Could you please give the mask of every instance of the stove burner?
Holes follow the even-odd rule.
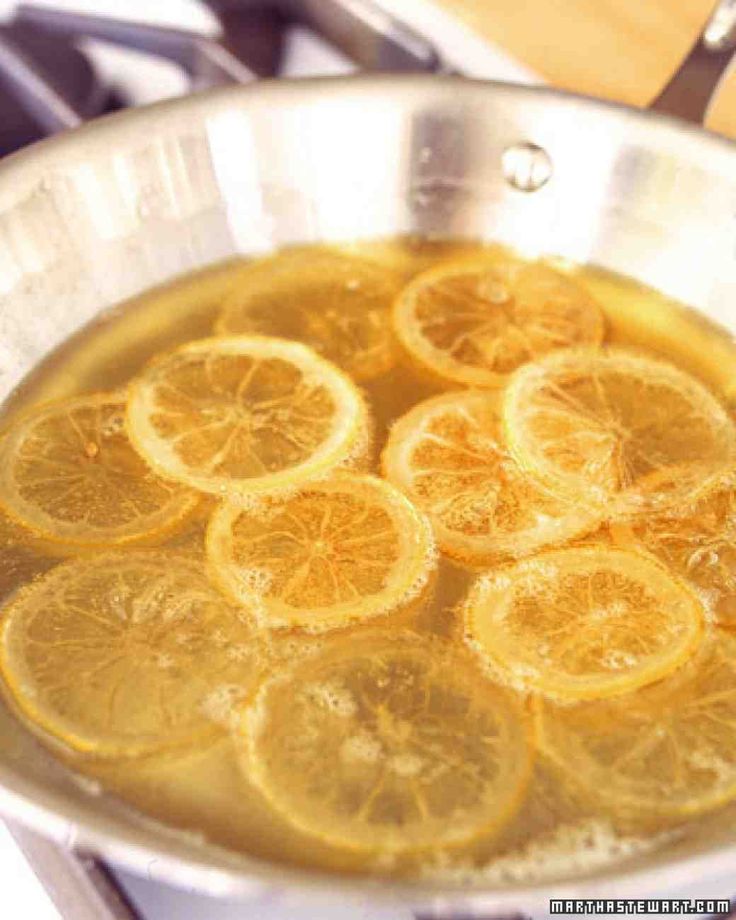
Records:
[[[157,56],[178,64],[188,75],[193,90],[226,83],[243,82],[279,73],[285,28],[298,22],[320,34],[363,68],[382,71],[439,70],[441,65],[433,46],[370,0],[210,0],[207,4],[218,17],[222,34],[213,40],[196,32],[22,3],[10,25],[0,27],[0,156],[50,134],[76,126],[88,119],[123,106],[128,102],[102,83],[89,59],[75,44],[81,38],[97,39]]]
[[[226,50],[241,61],[246,61],[256,77],[271,77],[276,75],[279,71],[282,60],[284,37],[287,24],[283,16],[276,9],[265,7],[254,8],[246,15],[237,8],[225,8],[217,12],[223,34],[222,43]]]
[[[102,84],[89,60],[71,44],[61,41],[52,33],[21,21],[0,27],[0,157],[42,137],[55,127],[45,116],[46,105],[38,107],[21,98],[17,90],[17,81],[30,73],[37,74],[43,82],[54,87],[60,113],[66,108],[72,113],[79,113],[80,120],[94,117],[115,107],[114,92]]]

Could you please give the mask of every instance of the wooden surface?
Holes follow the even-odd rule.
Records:
[[[476,31],[526,64],[555,86],[644,107],[657,95],[692,46],[715,4],[715,0],[434,0],[453,12]],[[709,122],[709,127],[736,135],[736,73],[732,73],[725,83]]]

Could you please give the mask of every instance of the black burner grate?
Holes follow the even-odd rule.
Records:
[[[13,22],[0,29],[0,155],[9,153],[47,135],[71,128],[90,118],[131,103],[119,92],[103,83],[90,60],[77,46],[79,39],[93,38],[147,53],[175,62],[187,73],[192,90],[233,82],[246,82],[262,76],[279,75],[285,30],[300,22],[323,36],[365,69],[381,71],[430,71],[440,69],[439,57],[428,42],[368,0],[212,0],[207,4],[217,16],[221,32],[215,40],[194,31],[149,25],[145,23],[26,4],[18,6]]]

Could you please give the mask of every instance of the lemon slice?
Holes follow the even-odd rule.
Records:
[[[564,347],[600,344],[605,330],[600,307],[585,289],[570,278],[542,264],[528,263],[505,253],[476,259],[464,259],[440,265],[420,275],[402,291],[396,301],[393,316],[396,333],[405,350],[421,368],[446,381],[476,387],[497,387],[518,366],[553,349]]]
[[[189,518],[199,500],[195,492],[156,477],[132,447],[124,426],[125,396],[118,394],[94,394],[45,405],[22,416],[7,429],[0,445],[0,502],[9,515],[46,540],[79,548],[162,542]]]
[[[371,853],[401,853],[461,844],[500,828],[515,813],[528,783],[532,761],[528,720],[521,706],[511,694],[482,678],[462,652],[414,635],[345,637],[327,644],[324,651],[303,660],[280,676],[265,683],[243,714],[240,737],[247,752],[248,775],[277,812],[301,830],[333,845]]]
[[[102,554],[64,563],[20,591],[2,613],[0,640],[0,670],[16,707],[34,725],[76,751],[99,756],[134,756],[164,749],[201,743],[217,730],[206,710],[211,697],[223,686],[239,686],[244,696],[258,678],[261,658],[253,633],[238,609],[227,603],[206,579],[202,566],[190,557],[160,550]]]
[[[461,562],[473,565],[490,564],[504,558],[531,554],[548,545],[563,543],[594,527],[598,520],[588,512],[547,493],[520,471],[502,443],[500,416],[500,396],[494,391],[476,390],[443,395],[420,403],[397,421],[391,431],[382,459],[384,474],[430,517],[438,543],[443,552]]]
[[[559,495],[602,509],[610,515],[650,511],[673,506],[710,487],[711,483],[736,461],[736,429],[725,410],[704,386],[682,371],[667,363],[619,350],[604,352],[576,350],[554,353],[518,370],[505,391],[503,412],[507,443],[518,462],[543,485]]]
[[[235,291],[226,302],[216,326],[216,333],[224,335],[249,334],[271,335],[303,342],[359,380],[366,380],[386,372],[396,363],[390,319],[390,307],[399,285],[397,275],[368,261],[330,250],[295,249],[252,263],[238,277]]]
[[[703,608],[693,592],[654,561],[636,553],[605,547],[586,547],[549,552],[478,579],[470,591],[463,613],[467,641],[491,667],[515,684],[568,700],[601,698],[630,691],[664,677],[685,662],[695,651],[703,636]]]
[[[695,657],[671,677],[633,693],[614,699],[563,706],[540,701],[538,718],[541,748],[571,779],[611,812],[637,819],[660,816],[685,817],[713,809],[736,797],[736,637],[719,629]]]
[[[225,504],[213,513],[207,535],[207,555],[213,576],[230,598],[246,606],[267,627],[298,627],[318,632],[362,621],[401,609],[421,596],[435,567],[435,552],[430,523],[396,489],[374,476],[343,474],[305,488],[297,494],[246,508]]]
[[[191,342],[159,358],[131,386],[127,412],[128,431],[135,447],[158,473],[202,491],[233,499],[296,488],[316,477],[323,476],[365,451],[368,425],[367,410],[356,386],[342,372],[304,345],[276,338],[245,336]]]
[[[731,475],[694,503],[663,514],[648,514],[629,521],[612,523],[610,528],[615,542],[620,546],[651,552],[669,567],[694,585],[714,613],[720,625],[727,627],[736,627],[736,476]]]

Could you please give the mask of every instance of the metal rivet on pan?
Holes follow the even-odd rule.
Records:
[[[545,185],[552,175],[553,169],[552,162],[546,151],[538,145],[528,142],[520,142],[506,148],[502,156],[502,164],[503,174],[507,182],[518,190],[526,192],[536,191]]]

